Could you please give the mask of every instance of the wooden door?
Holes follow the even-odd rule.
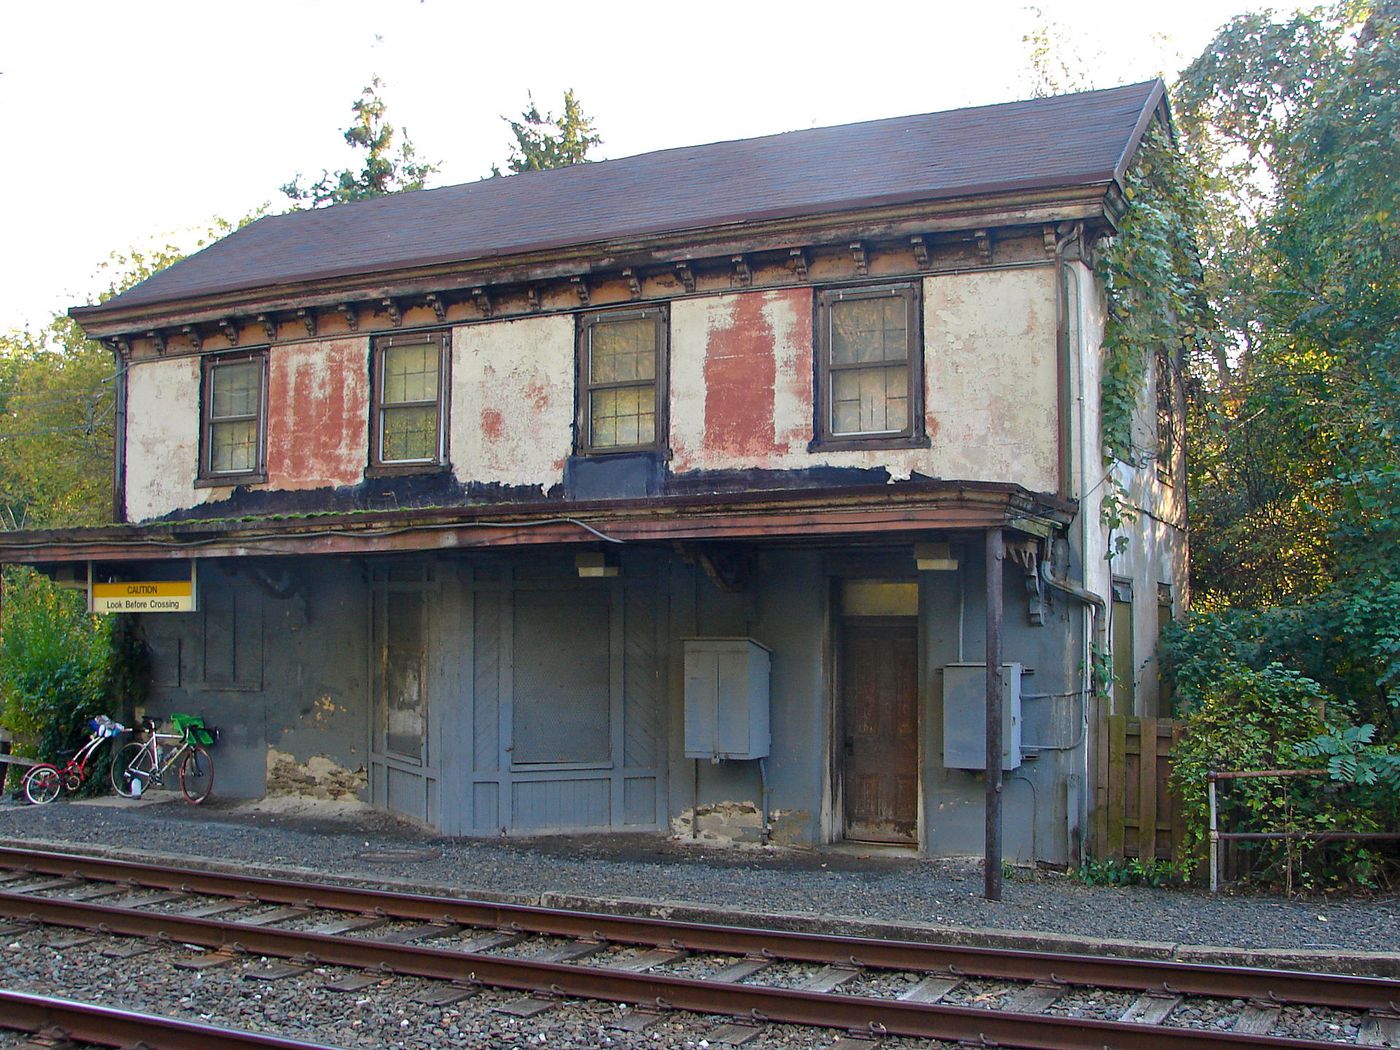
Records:
[[[848,839],[876,842],[917,843],[918,767],[917,646],[915,622],[874,625],[848,621],[844,630],[842,701],[844,729],[844,772],[845,834]]]

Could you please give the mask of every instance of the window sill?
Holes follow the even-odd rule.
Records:
[[[372,465],[365,468],[364,477],[368,479],[402,476],[449,474],[451,469],[450,465],[441,463],[415,463],[413,464],[388,464]]]
[[[576,448],[573,454],[582,457],[600,457],[624,455],[650,455],[654,457],[665,457],[666,453],[656,443],[646,445],[591,448],[583,447]]]
[[[227,488],[268,483],[267,475],[263,473],[250,473],[246,474],[199,477],[194,482],[194,488]]]
[[[931,449],[931,440],[927,435],[903,436],[889,436],[878,435],[869,437],[816,438],[808,443],[808,452],[862,450]]]

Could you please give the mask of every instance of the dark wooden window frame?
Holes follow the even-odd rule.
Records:
[[[651,451],[660,452],[666,450],[669,433],[668,397],[669,389],[669,310],[666,303],[654,305],[587,312],[579,315],[576,343],[576,453],[580,455],[601,456]],[[647,386],[645,381],[589,384],[589,356],[591,331],[598,324],[646,317],[653,317],[656,334],[656,362],[655,375],[651,385],[655,394],[654,440],[646,444],[593,447],[591,443],[591,393],[595,390]]]
[[[227,353],[206,355],[201,359],[199,471],[195,482],[196,487],[230,486],[263,483],[267,481],[266,466],[268,418],[268,349],[264,347]],[[255,417],[257,421],[257,466],[253,470],[216,472],[212,469],[214,424],[229,420],[215,420],[212,416],[213,390],[214,376],[220,367],[251,362],[260,364],[260,385],[259,406]]]
[[[433,330],[408,333],[396,333],[374,337],[371,345],[370,366],[370,460],[366,472],[366,477],[379,477],[442,472],[449,464],[449,423],[452,334],[450,330]],[[385,461],[382,456],[382,400],[384,389],[383,368],[386,355],[384,351],[393,347],[431,343],[437,340],[439,352],[438,363],[437,424],[438,436],[436,453],[432,458],[400,461]]]
[[[917,283],[899,282],[874,285],[823,289],[817,293],[815,307],[816,354],[814,382],[814,436],[808,450],[847,450],[881,448],[930,448],[924,425],[924,365],[921,286]],[[872,368],[871,364],[831,365],[831,303],[856,299],[883,299],[891,296],[904,298],[907,310],[906,330],[907,334],[908,414],[905,427],[901,430],[866,434],[835,434],[831,425],[832,371]]]

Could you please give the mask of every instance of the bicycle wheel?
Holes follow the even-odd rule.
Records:
[[[35,805],[47,804],[57,798],[62,788],[62,773],[57,767],[47,764],[33,766],[23,779],[23,787],[26,798]]]
[[[138,742],[130,742],[118,750],[113,757],[110,769],[110,777],[113,788],[119,795],[129,798],[141,797],[153,778],[152,760],[149,748]]]
[[[204,747],[192,744],[186,751],[179,764],[179,778],[182,790],[187,801],[192,804],[198,804],[208,796],[212,788],[214,776],[212,757]]]

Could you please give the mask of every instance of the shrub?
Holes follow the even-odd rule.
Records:
[[[1208,831],[1207,774],[1211,771],[1242,771],[1284,768],[1331,768],[1332,779],[1253,778],[1230,781],[1220,787],[1222,829],[1257,831],[1381,831],[1386,814],[1395,812],[1394,793],[1385,790],[1385,779],[1398,772],[1389,758],[1376,756],[1369,732],[1358,733],[1342,721],[1327,722],[1345,711],[1316,681],[1273,662],[1259,671],[1226,657],[1217,664],[1215,679],[1191,678],[1187,730],[1173,754],[1173,787],[1181,800],[1186,826],[1183,848],[1190,858],[1204,855]],[[1243,842],[1239,847],[1248,879],[1314,886],[1345,881],[1368,885],[1378,880],[1381,856],[1361,842],[1345,842],[1324,846],[1281,841]],[[1362,790],[1350,790],[1345,783],[1360,785]]]
[[[26,569],[8,569],[3,578],[3,630],[0,634],[0,722],[20,739],[17,750],[52,762],[62,750],[75,749],[87,738],[87,720],[107,710],[111,688],[113,663],[111,621],[87,614],[81,593],[60,589],[45,577]]]

